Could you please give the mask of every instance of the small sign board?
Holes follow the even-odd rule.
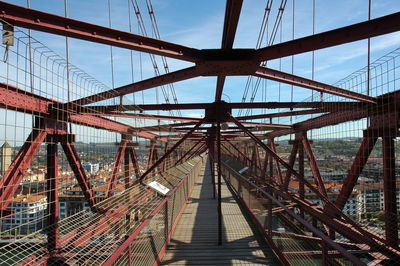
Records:
[[[166,195],[170,190],[170,189],[164,186],[156,181],[152,181],[151,183],[147,184],[147,185],[155,190],[160,193],[164,195]]]
[[[247,167],[245,167],[238,171],[240,174],[241,174],[250,168],[246,166]]]

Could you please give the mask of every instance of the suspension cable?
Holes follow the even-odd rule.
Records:
[[[268,46],[269,46],[273,45],[278,30],[281,23],[287,1],[288,0],[282,0],[280,5],[274,25],[273,29],[271,33],[271,37],[270,37]],[[250,100],[250,102],[253,102],[257,94],[260,83],[259,80],[262,78],[256,78],[256,82],[252,84],[254,84],[251,95]],[[242,97],[242,101],[245,101],[247,97],[248,88],[246,89],[245,87],[245,92],[246,94]],[[246,115],[249,115],[251,109],[247,109],[246,111]],[[267,65],[267,61],[266,61],[261,64],[262,66],[266,66]],[[247,78],[253,79],[253,75]]]

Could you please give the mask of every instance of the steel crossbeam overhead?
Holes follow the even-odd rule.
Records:
[[[221,77],[217,83],[216,99],[221,99],[224,75],[251,74],[253,67],[241,67],[225,68],[217,60],[231,61],[231,64],[238,62],[244,66],[250,63],[256,65],[260,62],[346,43],[394,32],[400,29],[400,13],[394,14],[311,36],[296,40],[252,51],[248,50],[243,62],[242,56],[234,51],[226,53],[220,50],[219,57],[213,58],[216,54],[215,50],[206,50],[202,51],[132,34],[70,19],[2,2],[0,18],[4,19],[15,25],[81,39],[133,49],[183,59],[183,55],[188,53],[192,61],[206,61],[198,66],[202,67],[193,67],[181,70],[108,91],[73,101],[72,103],[83,105],[131,93],[136,91],[150,88],[202,75],[217,75]],[[224,35],[222,43],[222,50],[230,48],[233,42],[241,7],[241,1],[233,1],[231,6],[228,1],[224,30]],[[295,81],[292,77],[287,80],[287,75],[271,75],[255,68],[256,75],[267,75],[280,81],[302,83]],[[366,100],[371,102],[373,99],[354,94],[350,97]],[[343,96],[348,96],[349,92],[339,91],[335,89],[327,92],[339,93]],[[211,71],[206,69],[215,69],[215,74]],[[222,69],[226,69],[221,73],[216,73]],[[322,90],[321,85],[315,87]],[[237,69],[243,69],[238,74]],[[372,27],[375,31],[369,31]],[[133,46],[126,47],[129,44]]]
[[[56,116],[58,119],[72,122],[77,124],[81,124],[92,127],[118,132],[125,134],[132,134],[132,127],[116,121],[101,117],[89,114],[77,114],[71,113],[64,114],[62,109],[53,108],[53,106],[59,106],[60,102],[29,92],[8,84],[0,83],[0,106],[4,107],[10,110],[14,110],[22,113],[29,112],[35,115],[43,117],[52,117]],[[154,139],[158,137],[154,134],[143,132],[137,132],[138,136],[145,138]],[[159,140],[163,141],[163,137]]]
[[[148,37],[138,4],[128,1],[128,6],[134,8],[134,13],[129,13],[129,31],[131,31],[131,15],[137,16],[143,36],[111,28],[111,1],[109,7],[110,28],[68,18],[66,4],[64,17],[0,1],[0,21],[3,25],[3,47],[8,57],[0,65],[5,70],[0,82],[0,110],[16,116],[4,118],[4,149],[14,149],[8,166],[1,146],[0,190],[0,221],[2,237],[13,239],[11,244],[0,248],[3,257],[14,256],[19,264],[61,265],[90,264],[161,264],[176,227],[194,188],[207,182],[214,197],[217,217],[212,230],[219,234],[214,244],[225,245],[223,233],[225,186],[240,204],[243,212],[254,224],[280,261],[288,266],[300,260],[337,265],[350,262],[356,265],[398,263],[400,259],[396,170],[396,138],[400,136],[400,92],[391,73],[397,73],[399,55],[370,63],[371,51],[368,43],[368,67],[332,85],[267,67],[266,62],[375,37],[400,31],[400,12],[261,48],[233,48],[244,0],[227,0],[220,49],[199,49],[161,40],[151,0],[145,0],[153,30],[157,39]],[[125,49],[131,54],[133,80],[134,51],[149,53],[157,75],[119,87],[107,88],[94,81],[82,71],[76,74],[69,62],[68,37]],[[290,101],[279,93],[279,102],[272,101],[270,82],[261,96],[255,90],[250,102],[223,102],[225,79],[229,76],[250,76],[286,84],[334,96],[327,99],[312,97],[303,101]],[[43,185],[35,193],[46,201],[42,228],[34,232],[46,234],[48,241],[29,243],[32,234],[19,235],[19,229],[11,228],[3,235],[3,222],[17,218],[19,212],[12,203],[19,197],[32,193],[32,181],[27,178],[36,168],[43,172]],[[379,185],[384,195],[379,205],[384,226],[375,229],[369,225],[369,212],[363,210],[352,217],[345,206],[371,184],[361,182],[362,170],[380,167]],[[51,69],[36,54],[42,47],[37,48],[31,35],[15,26],[66,37],[67,61],[58,64],[63,71]],[[214,102],[193,102],[179,103],[172,85],[165,90],[164,86],[183,81],[188,85],[196,78],[196,82],[203,77],[217,77]],[[341,139],[343,134],[356,138],[358,152],[337,163],[320,153],[326,138]],[[270,33],[266,15],[275,6],[268,0],[258,40],[267,38],[269,44],[276,42],[275,34],[284,21],[280,21],[286,4],[279,7],[274,29]],[[63,218],[60,201],[70,196],[74,199],[78,198],[92,210]],[[145,97],[144,91],[161,87],[165,101],[154,104]],[[346,165],[350,167],[342,182],[326,177],[324,173]],[[143,104],[123,104],[129,94],[143,92]],[[185,68],[169,70],[166,58],[184,61]],[[156,181],[170,190],[165,194],[154,190],[149,183]],[[179,116],[167,115],[172,110],[197,110],[202,114],[191,117],[189,111],[183,111]],[[166,75],[159,73],[154,55],[161,56]],[[15,33],[20,45],[15,50],[6,39]],[[15,128],[13,144],[7,145],[10,125]],[[251,115],[233,116],[239,109],[251,109]],[[355,129],[344,129],[351,121],[358,121]],[[99,171],[87,171],[94,162],[99,164]],[[295,33],[295,6],[293,0],[293,37]],[[108,104],[115,97],[120,97],[120,104]],[[200,183],[197,178],[201,175],[211,180]],[[169,103],[169,88],[175,103]],[[284,227],[287,233],[275,230],[278,226]],[[50,61],[55,61],[44,52],[42,56]],[[149,139],[151,144],[144,143],[142,138]],[[386,64],[381,70],[374,66]],[[314,75],[314,55],[311,62]],[[130,122],[120,122],[119,116]],[[205,161],[209,164],[204,175]],[[313,33],[315,12],[313,5]],[[29,130],[19,132],[21,126]],[[309,164],[305,167],[305,154]]]
[[[95,106],[91,106],[90,109],[94,112],[93,115],[99,113],[103,110],[105,113],[110,112],[116,112],[138,110],[147,111],[164,110],[162,111],[179,110],[183,110],[206,109],[215,107],[217,105],[223,105],[232,109],[262,109],[297,108],[301,109],[308,108],[317,108],[325,112],[337,110],[345,110],[349,109],[362,108],[370,106],[374,106],[374,104],[359,102],[250,102],[234,102],[232,103],[220,102],[214,103],[191,103],[169,104],[149,104],[127,105],[117,105]]]
[[[147,37],[92,24],[80,21],[19,6],[1,1],[0,4],[1,18],[16,26],[24,27],[36,30],[70,37],[114,46],[124,48],[161,55],[178,59],[189,61],[197,61],[199,56],[199,50]]]
[[[79,109],[83,105],[85,105],[105,100],[116,97],[119,97],[128,94],[141,91],[152,88],[188,79],[199,76],[200,74],[198,67],[190,67],[184,69],[158,76],[131,84],[95,94],[84,98],[75,100],[67,104],[67,108],[74,108],[74,106]],[[138,110],[137,107],[133,110]]]
[[[377,97],[377,105],[375,108],[371,106],[365,106],[362,108],[342,109],[338,108],[338,111],[326,114],[297,123],[293,125],[294,130],[277,130],[273,132],[267,134],[266,138],[272,138],[281,136],[293,133],[296,131],[307,131],[313,129],[321,128],[326,126],[335,125],[346,122],[358,120],[370,116],[386,114],[393,112],[396,112],[395,107],[399,102],[399,92],[397,91],[395,92],[381,95]]]
[[[241,120],[246,120],[265,119],[270,118],[283,117],[296,116],[314,114],[322,113],[326,112],[321,109],[311,109],[309,110],[293,111],[283,112],[271,113],[255,115],[243,116],[236,117],[236,119]]]
[[[322,92],[340,96],[351,99],[364,102],[372,103],[376,103],[376,98],[337,87],[326,84],[309,79],[297,76],[292,74],[286,73],[268,68],[260,66],[258,70],[254,74],[255,76],[293,85]]]
[[[260,49],[256,52],[259,60],[264,61],[281,58],[311,51],[330,47],[352,42],[377,36],[386,34],[400,30],[400,12],[398,12],[393,14],[344,27],[294,40],[274,45]]]
[[[228,49],[232,49],[238,24],[242,6],[244,0],[228,0],[226,3],[225,15],[223,32],[222,36],[221,49],[227,50]],[[215,101],[221,100],[224,85],[225,81],[225,76],[220,74],[217,78],[216,89]]]

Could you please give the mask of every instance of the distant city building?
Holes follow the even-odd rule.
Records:
[[[27,234],[32,233],[39,230],[43,228],[46,223],[45,218],[46,211],[47,207],[47,200],[46,196],[42,195],[22,195],[10,200],[10,204],[8,208],[16,214],[11,217],[4,218],[2,222],[2,231],[11,230],[10,234]]]
[[[9,142],[4,142],[4,143],[0,148],[0,175],[3,176],[8,169],[11,164],[12,158],[12,147],[7,143]]]
[[[359,205],[357,201],[357,193],[352,193],[346,203],[343,209],[343,213],[349,217],[356,218],[359,212]],[[341,189],[342,185],[341,183],[331,182],[325,182],[325,188],[327,192],[328,198],[331,202],[335,202],[336,198],[337,198]],[[312,192],[309,188],[305,187],[305,198],[319,205],[323,206],[323,202],[316,194]],[[289,185],[289,191],[293,192],[298,193],[299,182],[295,181],[291,181]]]
[[[383,182],[379,182],[375,183],[370,183],[360,184],[356,186],[358,206],[359,210],[358,216],[359,219],[363,218],[367,218],[368,214],[369,214],[385,210],[384,209],[384,195]],[[397,209],[400,212],[400,192],[399,185],[400,187],[400,182],[397,182],[396,187]]]
[[[83,210],[87,211],[91,210],[90,209],[89,205],[85,199],[82,191],[80,187],[75,187],[73,188],[65,191],[63,195],[59,195],[59,215],[60,219],[63,219],[76,213]]]
[[[76,213],[83,210],[86,211],[90,211],[90,207],[83,194],[81,188],[76,186],[70,189],[64,191],[63,195],[59,195],[59,214],[61,220]],[[106,197],[106,193],[108,186],[103,184],[101,187],[94,187],[93,192],[97,202],[104,200]],[[114,195],[122,193],[125,189],[124,184],[120,183],[115,187],[113,194]]]
[[[95,173],[99,171],[99,164],[97,163],[91,164],[93,163],[84,163],[83,165],[84,169],[90,173]]]

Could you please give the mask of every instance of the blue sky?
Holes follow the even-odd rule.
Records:
[[[159,26],[161,37],[165,40],[199,48],[216,48],[220,46],[225,7],[225,1],[176,1],[154,0],[153,5]],[[331,48],[320,50],[315,53],[315,79],[324,82],[333,83],[350,73],[366,65],[366,40]],[[342,1],[328,1],[316,0],[316,33],[367,20],[368,0]],[[70,62],[86,71],[99,80],[111,86],[110,50],[108,46],[88,43],[88,42],[70,39]],[[254,48],[262,18],[266,1],[244,1],[234,47]],[[68,0],[69,17],[101,25],[108,26],[108,0],[90,0],[84,1]],[[175,84],[177,93],[181,102],[191,102],[212,101],[214,96],[215,78],[201,77]],[[295,4],[295,39],[312,34],[312,0],[301,1],[297,0]],[[129,51],[114,47],[114,64],[115,86],[124,85],[131,82]],[[400,46],[400,32],[372,39],[372,60]],[[111,19],[113,28],[128,30],[128,0],[111,0]],[[224,93],[228,95],[231,101],[240,101],[246,77],[229,77],[226,83]],[[372,13],[373,18],[400,11],[400,1],[373,0]],[[32,8],[61,15],[64,14],[64,0],[31,0]],[[62,37],[36,32],[32,35],[43,42],[61,55],[65,55],[65,44]],[[294,73],[311,77],[311,53],[295,56]],[[283,41],[292,39],[292,1],[288,0],[283,20]],[[152,77],[154,73],[149,63],[147,55],[143,54],[143,78]],[[177,70],[190,64],[168,58],[171,70]],[[142,15],[146,21],[147,31],[151,32],[145,1],[138,1],[141,6]],[[274,1],[269,27],[272,27],[280,1]],[[284,58],[282,62],[282,70],[291,72],[291,58]],[[296,100],[302,100],[306,92],[300,91],[296,96]],[[13,0],[8,2],[26,6],[26,1]],[[138,53],[135,53],[135,69],[139,70]],[[132,17],[134,29],[137,33],[136,17]],[[278,60],[269,63],[271,67],[278,67]],[[141,75],[138,70],[135,76],[138,81]],[[200,92],[194,98],[193,91]],[[281,95],[286,95],[287,91],[282,91]],[[271,92],[271,100],[276,96]],[[281,37],[277,36],[277,42]]]
[[[164,40],[198,48],[220,48],[225,8],[225,0],[209,0],[197,1],[181,0],[175,1],[153,0],[153,7],[157,18],[161,36]],[[315,80],[332,84],[361,68],[367,64],[367,41],[363,40],[341,46],[315,51]],[[334,1],[316,0],[316,10],[315,33],[321,32],[363,21],[368,18],[368,0],[338,0]],[[112,88],[110,46],[69,39],[70,50],[70,62]],[[234,47],[239,48],[255,48],[266,1],[252,0],[245,0],[243,6]],[[179,102],[212,102],[214,98],[216,77],[200,77],[176,83],[175,88]],[[109,24],[108,8],[108,0],[68,0],[68,17],[106,26]],[[294,37],[299,38],[312,34],[312,0],[295,0]],[[130,51],[113,47],[114,74],[116,87],[132,83],[131,72]],[[376,59],[400,46],[400,32],[371,39],[371,61]],[[277,101],[279,96],[282,101],[290,101],[290,86],[283,85],[279,88],[276,82],[264,82],[254,101]],[[111,17],[112,27],[128,31],[128,0],[111,0]],[[232,102],[240,102],[247,77],[228,77],[225,84],[223,99]],[[134,76],[136,81],[154,76],[154,72],[152,68],[147,54],[141,54],[143,68],[140,68],[140,54],[134,51]],[[372,0],[372,18],[400,11],[400,2],[396,0]],[[64,16],[64,0],[31,0],[31,8]],[[35,31],[33,36],[61,55],[65,56],[65,38]],[[294,56],[294,73],[311,79],[311,52]],[[282,24],[282,37],[278,34],[275,43],[292,39],[292,0],[288,0]],[[311,91],[295,87],[294,98],[295,102],[303,100],[311,95]],[[168,59],[171,72],[192,65],[183,61]],[[148,33],[151,33],[151,25],[144,0],[139,2]],[[268,27],[271,32],[280,1],[275,0],[273,6]],[[281,59],[282,71],[292,72],[292,57]],[[155,88],[144,93],[144,102],[155,103]],[[203,111],[184,111],[183,115],[201,116]],[[278,69],[280,63],[278,59],[267,63],[269,67]],[[133,30],[138,33],[136,18],[131,10]],[[13,0],[8,2],[26,6],[26,0]],[[143,101],[140,93],[135,99],[139,102]],[[157,59],[160,67],[161,60]]]

